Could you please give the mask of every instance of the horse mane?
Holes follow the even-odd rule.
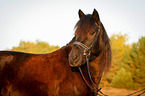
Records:
[[[102,49],[103,53],[102,58],[104,60],[100,60],[105,62],[101,62],[104,63],[105,69],[105,71],[109,71],[110,67],[111,67],[112,53],[111,49],[110,40],[103,25],[101,22],[102,30],[103,28],[102,37],[102,41],[101,39],[100,42],[101,44],[101,40],[103,44],[102,43],[103,47],[102,45],[103,51]]]
[[[72,39],[67,45],[73,45],[73,44],[75,41],[76,36],[75,35]]]

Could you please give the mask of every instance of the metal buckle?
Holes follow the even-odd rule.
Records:
[[[85,48],[83,52],[83,55],[86,56],[90,56],[91,51],[87,48]]]

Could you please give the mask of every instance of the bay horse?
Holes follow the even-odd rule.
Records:
[[[84,75],[85,81],[86,79],[90,86],[92,86],[92,84],[89,79],[89,77],[87,71],[87,61],[89,61],[90,68],[90,72],[92,76],[92,80],[95,81],[95,84],[98,88],[104,70],[109,68],[111,64],[111,49],[108,36],[99,18],[98,12],[97,12],[95,8],[92,15],[91,14],[85,15],[80,9],[79,12],[79,17],[80,19],[76,25],[76,29],[74,38],[65,46],[51,53],[43,54],[35,54],[19,52],[11,51],[0,51],[0,96],[91,96],[96,95],[96,93],[92,91],[84,81],[82,77]],[[86,49],[87,48],[81,47],[84,46],[91,46],[91,49],[90,47]],[[84,53],[86,53],[88,58],[84,58]],[[81,72],[84,74],[81,76],[80,73]],[[93,90],[97,90],[99,89],[95,89]],[[79,71],[80,68],[81,71]],[[83,50],[83,55],[82,53]],[[85,60],[88,59],[90,60]]]

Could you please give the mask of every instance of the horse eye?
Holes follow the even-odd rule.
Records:
[[[89,34],[92,35],[98,31],[98,28],[96,28],[95,31],[93,31]]]
[[[97,31],[93,31],[89,34],[92,35]]]

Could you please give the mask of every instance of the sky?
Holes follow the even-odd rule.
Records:
[[[70,0],[16,0],[0,0],[0,50],[3,50],[10,49],[15,46],[18,46],[21,40],[34,42],[37,40],[48,42],[51,45],[57,45],[61,47],[65,45],[73,38],[74,34],[74,27],[77,22],[79,19],[78,14],[78,10],[80,9],[86,14],[92,14],[94,8],[97,10],[100,16],[100,19],[104,26],[106,30],[109,37],[113,34],[119,34],[121,31],[121,34],[127,34],[129,39],[128,43],[137,42],[141,36],[145,36],[145,0]]]

